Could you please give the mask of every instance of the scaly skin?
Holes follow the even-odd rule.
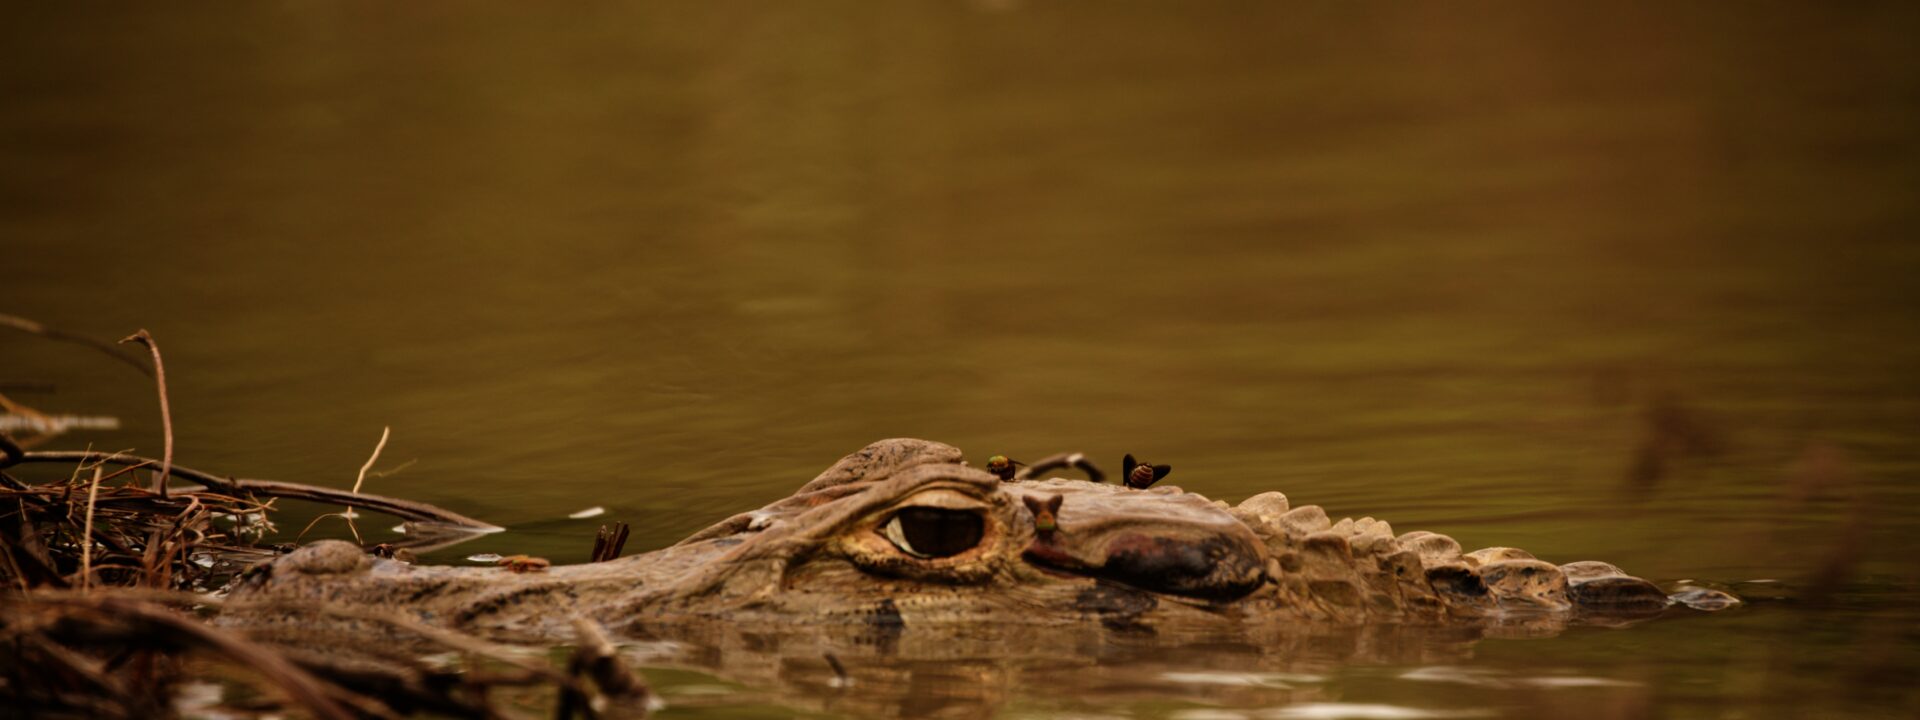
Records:
[[[1447,536],[1421,532],[1396,535],[1387,523],[1369,518],[1331,522],[1318,506],[1292,507],[1280,492],[1263,493],[1232,507],[1166,485],[1142,491],[1063,478],[1010,482],[962,463],[960,450],[927,440],[895,439],[875,443],[841,460],[787,499],[727,519],[669,548],[607,562],[515,574],[504,569],[419,566],[368,557],[350,544],[330,540],[311,544],[277,561],[231,595],[234,604],[330,601],[393,611],[424,621],[508,640],[566,640],[571,617],[585,616],[636,635],[671,626],[789,627],[798,624],[888,628],[985,626],[1005,628],[1096,625],[1118,630],[1217,632],[1224,628],[1308,624],[1544,624],[1655,613],[1674,602],[1659,587],[1600,562],[1553,565],[1510,547],[1465,552]],[[982,532],[977,545],[945,557],[916,557],[889,539],[884,527],[905,507],[977,514]],[[1721,592],[1694,590],[1684,600],[1709,610],[1739,602]],[[1054,529],[1036,528],[1035,513],[1059,496]],[[255,616],[245,623],[272,629],[272,618]]]

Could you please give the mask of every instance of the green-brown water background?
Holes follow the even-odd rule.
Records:
[[[1550,560],[1607,559],[1651,579],[1780,580],[1741,588],[1757,602],[1732,613],[1478,645],[1469,670],[1495,677],[1550,673],[1605,681],[1584,687],[1414,682],[1392,663],[1321,667],[1323,698],[1421,711],[1600,717],[1872,717],[1913,711],[1920,511],[1920,281],[1920,52],[1913,5],[1692,4],[1665,6],[1029,2],[606,6],[293,3],[10,7],[0,33],[0,310],[111,340],[145,326],[166,351],[181,464],[218,472],[347,486],[385,425],[394,433],[371,491],[434,502],[512,529],[433,557],[497,550],[581,561],[599,522],[631,521],[630,551],[665,545],[732,512],[783,496],[840,455],[882,436],[921,436],[1019,458],[1078,448],[1113,466],[1124,451],[1176,466],[1171,482],[1228,501],[1273,488],[1333,512],[1451,533],[1467,546],[1520,545]],[[0,382],[40,411],[122,417],[123,431],[69,434],[57,446],[160,451],[157,410],[146,380],[88,351],[12,333],[0,338]],[[1287,713],[1256,692],[1197,683],[1137,696],[1016,685],[984,709],[944,704],[943,684],[993,681],[936,677],[899,711],[1210,717]],[[738,687],[713,699],[711,679],[657,671],[675,714],[782,714],[820,704],[778,688]],[[1852,558],[1833,596],[1812,604],[1819,569]]]

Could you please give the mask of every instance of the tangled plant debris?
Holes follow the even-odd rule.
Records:
[[[175,716],[189,706],[190,688],[206,676],[236,677],[265,691],[191,706],[194,713],[242,717],[299,713],[320,718],[398,717],[415,713],[478,718],[514,717],[493,698],[495,688],[544,688],[558,718],[636,717],[647,713],[652,696],[600,628],[587,621],[576,623],[577,647],[564,669],[527,657],[524,652],[389,613],[329,604],[237,605],[223,600],[223,589],[292,546],[265,542],[278,530],[271,521],[276,499],[327,502],[405,519],[408,538],[367,549],[393,558],[500,528],[424,503],[347,491],[279,481],[239,479],[172,465],[172,420],[166,419],[167,451],[161,460],[101,451],[25,451],[48,436],[19,440],[0,432],[0,644],[0,706],[35,717],[151,718]],[[213,622],[229,612],[269,612],[293,618],[345,617],[410,634],[456,658],[452,663],[401,654],[369,658],[346,639],[305,632],[297,644],[278,642]],[[124,359],[154,379],[166,397],[158,350],[145,330],[134,336],[152,352],[153,369],[117,352],[114,346],[0,314],[0,326],[86,345]],[[5,471],[33,463],[72,468],[65,480],[30,485]],[[618,555],[618,546],[602,535],[594,555]],[[199,484],[169,488],[167,478]]]

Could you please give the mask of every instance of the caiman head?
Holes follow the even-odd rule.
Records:
[[[1673,602],[1660,588],[1603,563],[1551,564],[1509,547],[1466,553],[1447,536],[1418,532],[1395,536],[1387,523],[1369,518],[1332,523],[1318,506],[1291,508],[1280,493],[1264,493],[1233,507],[1170,486],[1143,490],[1069,479],[1010,481],[964,464],[957,448],[920,439],[881,440],[841,460],[787,499],[728,519],[662,552],[658,560],[684,555],[686,571],[649,588],[638,588],[602,619],[640,623],[686,617],[714,617],[734,621],[902,623],[989,621],[1006,624],[1095,621],[1108,625],[1210,624],[1251,620],[1393,621],[1658,612]],[[1695,590],[1684,599],[1702,607],[1733,599]],[[642,556],[623,561],[637,565],[658,561]]]
[[[1559,627],[1571,619],[1657,613],[1677,601],[1706,610],[1739,602],[1727,594],[1695,588],[1674,596],[1602,562],[1552,564],[1510,547],[1466,552],[1447,536],[1421,532],[1395,535],[1387,523],[1369,518],[1333,522],[1316,506],[1291,507],[1280,492],[1262,493],[1232,507],[1168,485],[1144,490],[1070,479],[1012,480],[964,464],[959,449],[920,439],[879,441],[842,459],[785,500],[733,516],[670,547],[612,561],[518,573],[506,569],[417,566],[370,558],[346,542],[313,543],[280,560],[234,594],[241,601],[335,600],[405,612],[416,619],[504,636],[541,636],[564,631],[567,618],[583,616],[638,633],[655,626],[713,620],[736,626],[814,624],[892,627],[969,623],[997,628],[1095,624],[1109,628],[1212,628],[1249,623],[1412,623],[1462,619]]]

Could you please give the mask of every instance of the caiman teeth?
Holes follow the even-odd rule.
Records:
[[[922,553],[914,549],[907,539],[902,528],[900,519],[896,514],[884,527],[885,537],[901,550],[914,557],[925,559],[933,557]]]

